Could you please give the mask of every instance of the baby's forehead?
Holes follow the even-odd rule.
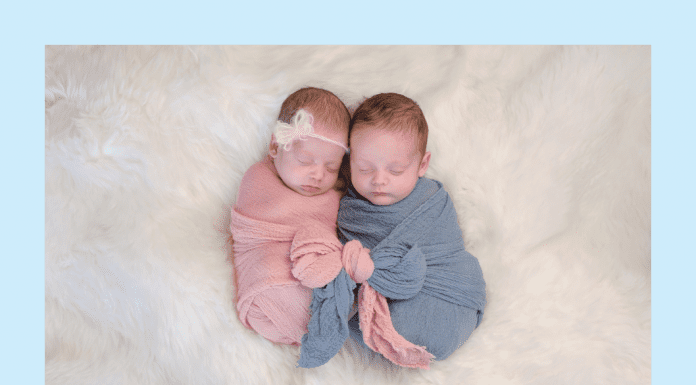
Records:
[[[350,143],[352,148],[363,143],[368,144],[374,141],[370,139],[375,139],[379,138],[381,142],[391,142],[401,147],[402,152],[409,152],[406,150],[417,149],[418,141],[418,137],[416,133],[409,129],[402,129],[397,127],[363,126],[357,126],[359,127],[354,127],[350,134]],[[363,136],[366,140],[364,141],[355,141],[356,136]]]
[[[401,140],[390,140],[400,136],[384,135],[380,135],[380,140],[371,140],[371,137],[365,137],[365,140],[360,140],[351,142],[351,160],[358,162],[396,164],[404,166],[411,163],[418,156],[418,150],[416,144],[409,138],[401,137]]]
[[[316,134],[328,137],[339,137],[343,138],[347,140],[348,138],[349,129],[347,125],[343,127],[333,124],[319,120],[315,119],[312,124],[314,131]]]
[[[345,153],[342,148],[334,144],[315,138],[310,137],[303,140],[294,140],[292,149],[297,153],[306,156],[327,158],[329,160],[333,160],[338,159],[339,162]]]

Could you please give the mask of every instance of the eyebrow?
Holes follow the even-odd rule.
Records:
[[[413,162],[413,160],[412,160],[405,163],[397,162],[392,162],[388,164],[387,165],[388,168],[402,168],[404,169],[409,167]],[[357,163],[364,163],[365,166],[373,166],[373,163],[367,160],[360,158],[359,158],[354,161]]]

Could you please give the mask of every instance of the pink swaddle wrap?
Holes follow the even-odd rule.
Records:
[[[233,238],[234,263],[236,274],[238,316],[242,323],[273,342],[288,344],[299,344],[309,322],[309,307],[313,288],[323,286],[335,278],[342,268],[341,257],[342,246],[336,235],[336,221],[340,196],[337,191],[331,190],[321,195],[310,197],[303,196],[285,186],[269,157],[249,168],[242,179],[236,204],[231,214],[230,230]]]

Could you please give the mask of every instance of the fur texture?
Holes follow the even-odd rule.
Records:
[[[442,46],[180,47],[46,47],[46,384],[650,384],[650,262],[650,144],[651,68],[649,47]],[[400,369],[350,343],[328,364],[312,370],[295,368],[300,348],[274,345],[240,325],[235,312],[227,226],[242,174],[265,154],[282,99],[306,85],[328,88],[350,106],[378,92],[400,92],[419,102],[431,127],[428,148],[433,154],[427,177],[442,181],[455,203],[468,250],[479,259],[487,285],[488,305],[482,322],[467,343],[447,360],[433,363],[432,370]]]

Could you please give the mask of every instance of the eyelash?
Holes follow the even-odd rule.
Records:
[[[305,161],[298,159],[298,161],[301,165],[305,166],[309,166],[313,164],[313,162],[309,161]],[[327,168],[326,170],[330,173],[336,173],[340,170],[336,169]]]
[[[390,171],[391,174],[397,176],[401,175],[405,171]],[[370,173],[373,171],[370,169],[360,169],[358,170],[362,173]]]

